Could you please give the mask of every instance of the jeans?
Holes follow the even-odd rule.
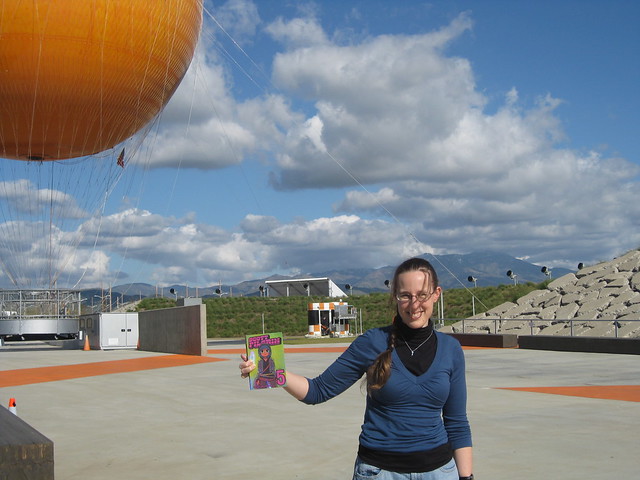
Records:
[[[455,461],[452,459],[445,465],[435,470],[429,472],[413,473],[400,473],[387,471],[377,467],[364,463],[358,457],[355,462],[353,480],[445,480],[458,480],[459,477]]]

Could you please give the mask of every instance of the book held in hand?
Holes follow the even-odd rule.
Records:
[[[264,389],[286,386],[286,374],[284,356],[284,343],[283,336],[281,332],[256,335],[246,335],[246,347],[247,357],[256,364],[256,368],[249,374],[249,381],[250,389]]]

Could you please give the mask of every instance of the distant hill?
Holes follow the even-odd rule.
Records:
[[[544,265],[537,265],[500,253],[486,251],[460,255],[442,255],[436,257],[437,261],[433,263],[439,275],[441,285],[445,288],[460,288],[464,285],[471,286],[467,279],[470,275],[477,279],[477,286],[481,287],[515,283],[507,274],[508,270],[516,274],[516,282],[521,283],[531,282],[536,283],[543,281],[548,277],[541,270]],[[551,278],[558,278],[572,272],[572,270],[561,268],[553,268],[551,272]]]
[[[516,276],[516,282],[521,283],[530,282],[539,283],[547,278],[541,270],[542,266],[537,265],[500,253],[486,251],[467,254],[433,255],[427,254],[420,256],[431,262],[438,274],[440,284],[444,289],[469,287],[473,285],[467,280],[469,276],[475,277],[477,286],[493,286],[515,282],[505,274],[511,270]],[[329,271],[318,274],[318,276],[331,278],[335,283],[342,287],[344,283],[350,283],[355,291],[365,292],[386,291],[385,280],[391,280],[396,265],[369,270],[357,270]],[[558,268],[551,271],[552,278],[556,278],[572,272],[570,269]]]
[[[267,280],[292,278],[327,277],[344,290],[345,284],[351,284],[354,294],[386,291],[385,280],[391,280],[395,265],[372,269],[346,269],[304,274],[296,277],[288,277],[280,275],[243,282],[235,285],[228,285],[204,287],[191,287],[184,285],[174,285],[161,288],[143,283],[126,284],[112,287],[111,293],[114,298],[119,297],[121,303],[158,295],[169,297],[175,295],[179,297],[194,296],[206,297],[217,296],[216,289],[220,289],[222,294],[237,296],[259,296],[259,287]],[[476,278],[478,287],[493,286],[513,283],[514,279],[507,277],[506,272],[511,271],[516,275],[515,280],[519,283],[529,282],[538,283],[546,279],[545,274],[541,272],[542,265],[537,265],[500,253],[485,251],[466,254],[434,255],[427,254],[421,255],[434,265],[439,277],[440,285],[445,289],[469,287],[473,286],[467,279],[470,275]],[[110,293],[95,289],[82,291],[85,304],[98,303],[101,297]],[[557,268],[551,271],[551,278],[557,278],[573,272],[569,269]],[[172,287],[176,293],[169,293]]]

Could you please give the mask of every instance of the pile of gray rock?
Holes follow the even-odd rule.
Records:
[[[463,322],[459,322],[446,329],[456,333],[463,331],[464,322],[464,333],[499,333],[598,336],[640,337],[640,250],[634,250],[616,259],[580,269],[576,274],[571,273],[552,281],[546,289],[533,291],[514,302],[507,302]]]

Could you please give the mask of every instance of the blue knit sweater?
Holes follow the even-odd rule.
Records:
[[[361,445],[373,449],[394,452],[413,452],[430,450],[450,441],[453,450],[472,445],[470,429],[466,413],[466,387],[464,354],[458,341],[447,335],[435,331],[437,338],[437,350],[433,363],[424,374],[416,376],[407,370],[394,350],[392,356],[392,373],[384,387],[367,397],[365,414],[360,437]],[[344,391],[360,379],[379,354],[387,348],[390,327],[370,329],[355,340],[343,354],[319,376],[309,380],[309,392],[302,401],[308,404],[317,404],[331,399]]]

